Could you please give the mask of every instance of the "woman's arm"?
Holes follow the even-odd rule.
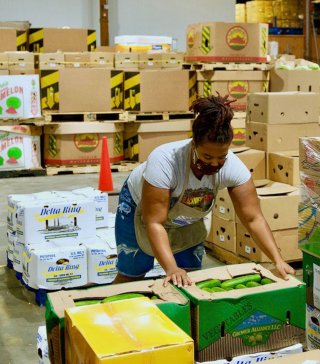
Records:
[[[145,225],[148,238],[150,242],[154,254],[156,258],[166,272],[166,277],[164,281],[165,286],[170,280],[179,287],[190,285],[191,281],[187,274],[187,272],[177,266],[169,241],[167,233],[164,227],[164,223],[166,222],[170,203],[170,190],[166,189],[161,189],[153,186],[146,181],[143,184],[141,205],[143,221]]]
[[[259,200],[257,196],[256,189],[251,178],[249,181],[239,186],[231,188],[228,188],[229,194],[232,200],[236,212],[241,222],[246,228],[257,245],[275,264],[278,271],[284,279],[288,279],[288,274],[295,274],[295,270],[284,261],[277,247],[273,236],[269,226],[262,213],[260,206]]]

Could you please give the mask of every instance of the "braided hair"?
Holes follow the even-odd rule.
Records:
[[[207,97],[200,97],[193,102],[191,109],[195,112],[196,116],[192,127],[193,139],[196,145],[198,145],[206,141],[224,144],[231,143],[233,136],[233,131],[231,123],[234,113],[229,104],[236,100],[229,100],[227,95],[223,97],[217,92],[218,96],[211,95]]]

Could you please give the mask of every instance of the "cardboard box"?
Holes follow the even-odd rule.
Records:
[[[124,123],[124,156],[126,160],[133,160],[141,162],[146,160],[153,149],[162,144],[185,139],[190,138],[192,134],[192,120],[187,119],[185,120],[178,120],[154,122],[128,123]]]
[[[224,249],[235,253],[237,244],[236,243],[236,226],[235,221],[230,221],[213,215],[212,218],[211,230],[206,240]]]
[[[218,191],[217,195],[214,202],[213,213],[213,220],[216,217],[231,221],[235,221],[235,212],[232,201],[229,195],[227,187],[223,189]]]
[[[83,359],[89,363],[144,363],[148,362],[163,363],[170,362],[174,357],[176,364],[193,363],[194,353],[193,340],[162,313],[158,307],[147,298],[135,298],[130,301],[130,309],[125,301],[121,301],[66,309],[66,363],[73,363]],[[100,320],[106,323],[102,326]]]
[[[319,364],[320,362],[320,350],[310,350],[312,351],[308,351],[301,353],[290,355],[290,357],[278,358],[273,359],[272,364],[287,364],[289,360],[291,364]]]
[[[30,28],[29,33],[29,51],[37,53],[48,53],[60,51],[67,52],[76,52],[93,51],[96,47],[96,31],[88,29],[52,28]]]
[[[64,55],[64,66],[67,68],[88,68],[90,65],[90,52],[65,52]]]
[[[319,121],[319,95],[314,92],[267,92],[263,93],[258,92],[248,94],[248,120],[256,122],[274,124],[290,124],[315,123]],[[299,105],[299,107],[292,107],[295,105]]]
[[[0,170],[11,170],[41,168],[40,139],[42,132],[41,127],[24,125],[13,125],[11,126],[0,126]]]
[[[298,228],[298,207],[300,199],[299,188],[287,184],[266,180],[255,180],[256,191],[258,196],[261,209],[264,216],[269,226],[272,231],[294,228]],[[236,215],[236,222],[240,223],[239,219]]]
[[[272,152],[268,153],[268,173],[267,177],[275,182],[279,182],[284,183],[295,186],[300,186],[299,165],[299,150],[294,151]]]
[[[139,67],[139,53],[124,53],[120,52],[122,53],[115,53],[115,68],[121,70],[123,70],[132,69],[137,71]]]
[[[298,70],[272,69],[270,72],[270,91],[273,92],[294,91],[311,92],[320,93],[320,72],[316,71],[308,70]]]
[[[41,117],[40,93],[39,82],[39,75],[16,75],[14,76],[0,76],[0,119],[5,119],[32,118]]]
[[[64,357],[64,329],[65,325],[64,316],[65,309],[78,306],[81,302],[86,300],[103,299],[110,296],[126,293],[138,292],[143,294],[148,297],[156,296],[159,298],[154,301],[163,312],[177,325],[186,333],[190,335],[191,331],[190,316],[190,305],[184,294],[179,291],[176,287],[170,284],[166,287],[163,287],[163,278],[156,280],[146,280],[138,282],[126,283],[119,285],[113,285],[96,287],[85,289],[64,291],[48,293],[46,305],[46,323],[50,358],[52,363],[60,364],[65,362]]]
[[[74,242],[70,243],[54,241],[43,244],[27,244],[24,249],[22,262],[23,268],[23,273],[22,277],[25,284],[29,287],[34,289],[57,290],[64,288],[71,288],[83,286],[88,283],[87,276],[87,254],[86,247],[81,243]]]
[[[266,62],[268,49],[268,25],[260,23],[236,23],[214,22],[191,24],[187,27],[186,38],[187,49],[186,52],[186,61],[195,62],[193,61],[216,62]]]
[[[248,148],[250,147],[243,147],[241,148],[232,148],[233,153],[246,165],[249,170],[251,174],[253,179],[264,179],[266,176],[266,154],[264,151]]]
[[[182,68],[182,63],[183,65],[185,53],[179,52],[167,52],[165,53],[161,53],[162,57],[162,68]]]
[[[236,101],[229,105],[236,110],[246,110],[248,94],[258,92],[267,92],[269,89],[269,71],[223,71],[215,70],[213,71],[197,71],[197,83],[198,95],[203,96],[216,95],[216,91],[223,95],[228,95]]]
[[[41,70],[57,70],[63,68],[65,63],[64,57],[64,53],[62,52],[56,52],[54,53],[42,53],[38,54],[37,58],[38,64],[38,68]]]
[[[74,198],[65,199],[57,196],[51,200],[20,201],[17,205],[17,219],[16,223],[18,240],[22,243],[29,244],[41,244],[54,240],[74,242],[81,241],[95,237],[96,230],[95,225],[95,208],[93,200],[74,195]]]
[[[307,304],[306,307],[306,336],[307,348],[310,350],[315,349],[319,349],[320,347],[320,311],[316,309],[316,308],[312,306]],[[319,352],[319,361],[320,359],[320,350]]]
[[[170,52],[172,47],[172,38],[166,36],[130,35],[119,35],[121,36],[116,36],[114,41],[115,45],[115,52],[155,52],[159,53],[166,52]]]
[[[6,53],[0,53],[0,71],[5,70],[9,69],[8,68],[8,54]]]
[[[306,284],[306,303],[320,310],[320,284],[319,280],[320,272],[320,244],[318,240],[313,242],[308,242],[300,244],[300,249],[302,250],[303,258],[303,280]]]
[[[98,68],[113,69],[114,67],[114,60],[115,54],[112,52],[100,52],[94,51],[96,52],[90,52],[89,54],[90,60],[89,67],[92,68]]]
[[[76,69],[67,68],[58,70],[40,70],[41,96],[41,102],[42,110],[57,110],[61,112],[108,112],[114,110],[119,110],[123,108],[123,72],[105,69],[82,68]],[[75,90],[77,90],[77,97],[74,97]]]
[[[11,74],[11,71],[23,71],[21,72],[33,71],[34,73],[35,65],[35,56],[33,53],[27,52],[7,52],[8,60],[8,68]]]
[[[192,307],[192,321],[195,345],[196,360],[201,361],[216,360],[243,354],[248,354],[260,351],[276,350],[287,346],[303,342],[305,333],[305,284],[292,276],[286,281],[274,275],[268,270],[259,265],[252,263],[243,263],[245,264],[229,265],[191,272],[189,276],[194,283],[188,287],[181,288],[190,299]],[[243,275],[251,274],[260,273],[262,277],[270,278],[274,283],[253,288],[239,289],[222,292],[209,293],[197,287],[196,283],[202,281],[215,278],[222,281]]]
[[[166,70],[147,70],[139,72],[125,72],[124,77],[124,109],[128,111],[153,112],[188,112],[192,103],[196,98],[196,71],[168,69]]]
[[[27,30],[19,30],[11,28],[0,28],[0,52],[13,51],[25,51],[27,50],[28,38],[28,34]]]
[[[162,54],[160,53],[139,53],[139,69],[161,69],[162,67]]]
[[[320,173],[320,166],[319,162],[320,150],[320,137],[315,137],[309,136],[311,137],[301,137],[299,140],[299,170],[304,173],[308,175],[312,175],[318,177],[319,177]]]
[[[282,256],[285,261],[294,261],[301,260],[302,256],[301,252],[299,248],[298,239],[298,228],[290,228],[292,229],[287,229],[272,231],[276,244]],[[262,251],[255,243],[243,225],[237,222],[236,226],[237,236],[237,254],[250,260],[256,262],[271,262],[270,258],[265,255]]]
[[[69,122],[64,123],[47,125],[44,126],[44,163],[47,165],[70,165],[93,164],[99,164],[101,156],[102,140],[103,135],[107,137],[107,141],[109,157],[111,163],[118,162],[124,159],[123,146],[123,123],[103,122],[77,123],[75,132],[75,123]]]
[[[246,145],[254,149],[263,150],[269,152],[273,152],[295,150],[299,148],[299,137],[320,136],[320,128],[318,123],[294,124],[270,124],[255,122],[248,122],[246,125]]]

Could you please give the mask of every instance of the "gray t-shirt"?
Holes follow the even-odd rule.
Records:
[[[154,149],[150,154],[147,160],[132,171],[128,179],[128,186],[133,199],[138,206],[140,201],[143,182],[143,178],[152,185],[159,188],[171,190],[171,195],[170,208],[174,204],[179,197],[183,189],[186,175],[186,168],[188,156],[192,139],[185,140],[164,144]],[[227,159],[224,165],[214,177],[205,175],[200,181],[195,177],[190,167],[189,178],[182,201],[187,205],[205,211],[210,207],[214,198],[213,191],[213,178],[215,178],[215,183],[221,189],[228,187],[234,187],[243,184],[249,180],[251,175],[248,169],[244,164],[233,152],[229,150]]]

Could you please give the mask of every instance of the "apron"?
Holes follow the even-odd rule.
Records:
[[[215,173],[213,176],[213,183],[214,197],[208,210],[204,211],[200,211],[196,209],[186,205],[181,202],[189,179],[191,155],[191,145],[190,150],[186,165],[187,171],[182,191],[175,205],[169,210],[167,219],[164,226],[167,233],[172,251],[174,254],[197,245],[205,240],[210,230],[211,218],[209,219],[210,225],[206,227],[204,220],[205,216],[209,214],[213,207],[218,188],[218,184],[215,183]],[[146,232],[142,219],[141,204],[139,203],[136,209],[134,218],[135,226],[135,231],[138,244],[142,251],[151,256],[154,255],[149,241]],[[184,216],[192,218],[199,218],[200,220],[194,223],[182,226],[170,222],[180,216]]]

